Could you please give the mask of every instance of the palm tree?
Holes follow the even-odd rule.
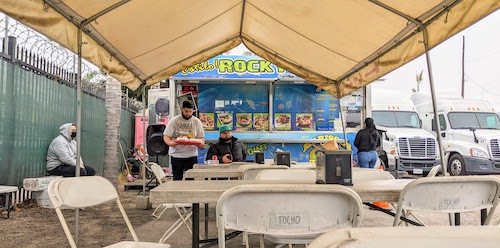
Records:
[[[118,154],[119,154],[118,146],[120,138],[121,97],[121,84],[115,79],[107,75],[105,88],[106,92],[105,109],[106,107],[105,134],[105,160],[103,172],[103,176],[112,182],[118,188],[117,175],[119,164]]]
[[[418,71],[416,76],[417,86],[417,92],[421,91],[420,90],[420,84],[423,80],[423,70],[421,70],[419,74]]]

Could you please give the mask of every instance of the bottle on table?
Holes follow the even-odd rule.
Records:
[[[219,161],[216,155],[213,155],[212,158],[212,164],[219,164]]]

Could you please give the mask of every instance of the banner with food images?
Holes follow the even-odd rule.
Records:
[[[285,135],[281,132],[245,132],[235,133],[234,136],[244,143],[247,154],[246,160],[253,161],[255,152],[265,152],[265,159],[273,159],[275,154],[278,150],[290,152],[291,160],[299,162],[315,162],[316,157],[315,155],[317,150],[322,148],[324,143],[333,140],[344,140],[344,135],[342,132],[336,133],[330,131],[326,132],[289,132]],[[205,141],[207,144],[213,144],[219,141],[219,132],[205,132]],[[347,137],[349,141],[347,149],[352,151],[355,158],[358,150],[353,144],[356,134],[347,132]],[[284,138],[289,139],[297,139],[308,140],[307,142],[301,143],[293,143],[271,142],[269,140],[279,140]],[[209,149],[209,145],[207,145],[204,150],[199,150],[198,161],[199,163],[203,163],[206,159],[206,155]],[[308,142],[312,139],[318,142]],[[261,140],[263,142],[255,142],[257,140]],[[251,139],[253,142],[247,142]],[[339,143],[340,147],[343,143]]]

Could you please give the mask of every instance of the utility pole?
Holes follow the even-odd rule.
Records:
[[[8,38],[9,22],[9,18],[6,14],[4,17],[5,17],[5,31],[3,47],[3,53],[5,54],[7,53],[8,45]]]
[[[465,49],[465,36],[463,36],[463,41],[462,58],[462,88],[461,95],[464,100],[464,93],[465,77],[464,65]]]

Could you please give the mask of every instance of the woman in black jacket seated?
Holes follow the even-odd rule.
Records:
[[[214,155],[216,156],[220,163],[244,162],[246,158],[246,152],[244,149],[244,144],[236,138],[232,136],[231,129],[228,125],[222,125],[219,129],[220,135],[219,140],[216,144],[212,144],[210,147],[205,160],[211,160]]]

